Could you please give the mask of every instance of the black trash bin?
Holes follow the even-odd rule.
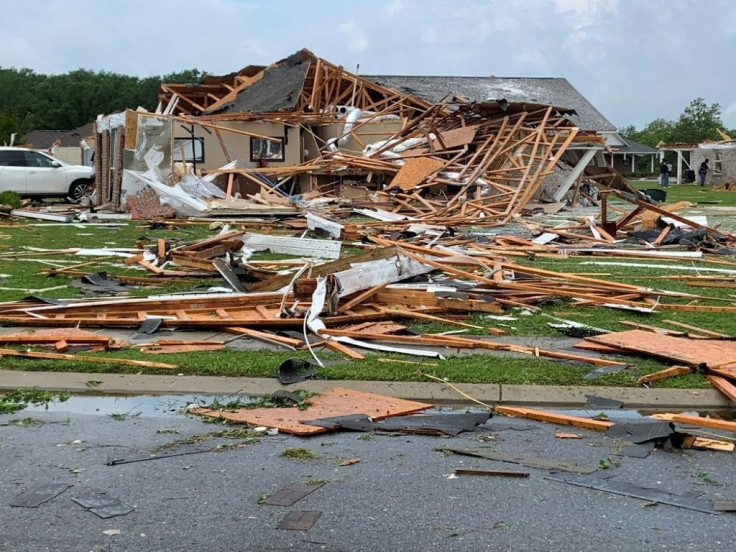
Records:
[[[691,169],[685,171],[685,182],[687,183],[691,183],[695,182],[695,171]]]
[[[653,202],[666,202],[667,192],[660,189],[646,189],[642,190],[644,194],[648,196]]]

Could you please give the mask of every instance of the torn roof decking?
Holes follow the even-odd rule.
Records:
[[[425,110],[431,104],[416,97],[407,96],[351,73],[339,66],[317,57],[307,49],[302,49],[289,57],[272,64],[248,78],[237,76],[237,84],[225,94],[210,94],[206,109],[188,96],[190,92],[201,95],[200,90],[205,84],[190,89],[181,85],[162,85],[159,99],[170,99],[173,90],[182,97],[177,111],[183,114],[198,113],[215,118],[262,118],[271,114],[301,115],[308,118],[318,118],[325,114],[331,114],[338,105],[352,105],[363,110],[381,111],[395,106],[397,111],[405,111],[406,117],[413,117]]]
[[[369,75],[365,77],[373,82],[434,103],[441,101],[449,95],[453,94],[463,96],[469,100],[479,102],[504,99],[512,103],[529,103],[564,106],[574,110],[575,114],[569,115],[571,121],[584,130],[615,131],[616,127],[609,121],[576,89],[564,78],[473,77]]]
[[[217,105],[203,112],[209,114],[235,112],[245,112],[257,114],[267,112],[290,111],[295,110],[311,64],[311,60],[299,51],[288,58],[263,70],[261,78],[240,90],[233,100],[221,105]]]

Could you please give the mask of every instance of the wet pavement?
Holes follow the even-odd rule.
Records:
[[[86,397],[57,405],[0,416],[0,550],[16,551],[63,550],[78,551],[267,550],[422,550],[727,550],[736,539],[736,525],[731,513],[716,515],[549,480],[550,470],[436,451],[438,447],[486,447],[493,452],[529,455],[591,468],[596,477],[674,493],[697,504],[736,499],[736,473],[733,453],[695,450],[656,450],[645,459],[620,455],[627,442],[600,432],[555,426],[534,421],[496,417],[475,431],[451,438],[417,435],[338,432],[303,438],[277,434],[228,439],[213,433],[234,427],[208,423],[179,413],[182,406],[201,397]],[[92,488],[135,509],[126,515],[103,519],[71,499]],[[36,508],[11,507],[12,498],[45,482],[72,486]],[[315,484],[315,490],[289,507],[258,504],[266,497],[295,482]],[[299,511],[322,513],[308,531],[278,529],[284,517]],[[529,477],[453,476],[454,469],[523,470]],[[303,462],[281,456],[286,449],[307,448],[317,456]],[[610,411],[608,416],[632,420],[638,415],[628,411]],[[556,439],[556,430],[581,435],[581,439]],[[157,454],[178,453],[182,455],[147,459],[161,445]],[[108,466],[108,462],[124,459],[137,461]],[[361,461],[343,466],[344,461],[356,458]]]

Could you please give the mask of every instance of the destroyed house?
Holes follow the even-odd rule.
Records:
[[[208,176],[220,208],[240,198],[290,205],[295,195],[342,191],[354,185],[380,194],[369,201],[399,202],[416,215],[437,212],[506,221],[533,199],[559,202],[587,176],[597,185],[627,188],[620,176],[608,167],[601,153],[607,149],[606,138],[596,130],[581,128],[573,119],[582,117],[576,110],[554,104],[491,98],[475,102],[457,93],[415,96],[351,73],[303,49],[262,69],[253,66],[224,77],[209,77],[201,85],[161,84],[157,113],[127,111],[121,118],[101,117],[98,121],[101,181],[98,202],[125,208],[126,196],[137,193],[153,179],[169,187],[189,172]],[[202,186],[191,181],[189,192],[201,193]],[[189,201],[199,212],[202,201]],[[166,186],[158,192],[171,193]]]

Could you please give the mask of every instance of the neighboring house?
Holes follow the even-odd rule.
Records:
[[[622,139],[625,144],[611,149],[615,152],[610,154],[610,163],[617,171],[623,174],[631,174],[643,171],[647,171],[651,174],[655,174],[659,172],[659,167],[656,161],[660,153],[657,149],[637,142],[630,139]]]
[[[697,149],[691,150],[691,166],[696,174],[701,163],[708,158],[710,171],[707,176],[707,183],[714,185],[723,185],[736,179],[736,140],[728,140],[730,141],[712,142],[707,142],[698,144]]]
[[[73,165],[81,165],[88,164],[89,155],[85,155],[85,151],[92,151],[94,145],[90,139],[95,134],[93,123],[89,123],[76,129],[68,131],[54,130],[35,130],[28,133],[24,139],[25,145],[33,149],[44,150],[54,157]],[[83,140],[87,143],[82,144]]]

